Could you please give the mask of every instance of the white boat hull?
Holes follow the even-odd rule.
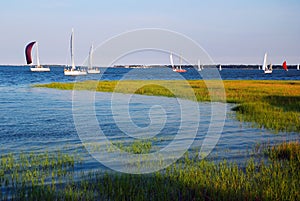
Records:
[[[267,74],[271,74],[272,72],[272,70],[265,70],[264,73]]]
[[[89,69],[87,72],[87,73],[92,74],[99,74],[100,72],[100,70],[96,69]]]
[[[34,72],[50,72],[50,68],[40,67],[34,67],[29,69],[31,70],[29,71]]]
[[[87,72],[86,71],[74,70],[65,70],[64,73],[64,75],[71,76],[88,75],[87,74]]]

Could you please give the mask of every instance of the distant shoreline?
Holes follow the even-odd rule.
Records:
[[[136,64],[132,64],[130,65],[116,65],[108,67],[109,68],[159,68],[166,67],[171,68],[171,65],[166,65],[162,64],[158,65],[144,65]],[[255,64],[248,64],[250,65],[244,64],[239,64],[241,65],[233,64],[221,64],[223,69],[257,69],[262,66],[261,65]],[[43,66],[51,67],[55,67],[60,68],[68,67],[67,65],[53,64],[44,64]],[[0,67],[30,67],[27,65],[10,65],[0,64]],[[213,68],[218,68],[220,64],[211,64],[209,65],[204,65],[204,68],[212,69]],[[195,64],[193,65],[181,65],[183,69],[184,68],[197,68],[197,65]],[[282,65],[280,64],[276,64],[272,66],[274,70],[275,69],[282,69]],[[291,69],[295,69],[297,68],[297,64],[291,64],[293,65],[288,65],[288,68]],[[85,67],[87,66],[82,66],[78,65],[78,67]],[[108,68],[106,67],[101,67],[101,65],[100,68]],[[95,66],[95,67],[99,67],[99,66]]]

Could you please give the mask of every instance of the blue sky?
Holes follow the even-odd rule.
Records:
[[[75,47],[76,63],[81,64],[86,57],[91,43],[99,44],[118,34],[135,29],[150,28],[159,28],[166,29],[181,33],[194,40],[206,50],[216,63],[235,64],[260,64],[264,53],[268,52],[271,63],[280,63],[284,60],[291,64],[300,63],[300,1],[296,0],[254,0],[250,1],[242,0],[212,0],[208,1],[194,0],[155,0],[149,1],[127,0],[112,0],[108,1],[96,0],[85,1],[81,0],[35,0],[11,0],[9,1],[1,1],[0,6],[1,41],[0,54],[0,64],[25,64],[24,53],[24,46],[32,40],[39,40],[40,63],[55,64],[67,64],[69,55],[69,39],[71,28],[75,28]],[[133,55],[120,62],[137,63],[168,63],[168,58],[148,58],[152,55]]]

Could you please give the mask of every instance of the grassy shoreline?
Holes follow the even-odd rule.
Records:
[[[89,90],[101,92],[105,92],[132,93],[144,95],[174,97],[188,99],[198,101],[225,101],[222,98],[222,87],[224,86],[226,97],[226,102],[239,104],[233,109],[238,113],[237,118],[241,121],[252,122],[255,127],[270,129],[276,132],[300,132],[300,81],[287,81],[231,80],[220,81],[212,80],[190,80],[186,81],[170,80],[129,80],[127,81],[86,81],[74,83],[60,83],[58,82],[46,84],[38,84],[33,87],[44,87],[65,90]],[[192,89],[193,95],[190,94]]]
[[[36,154],[32,153],[16,155],[10,154],[4,155],[0,155],[0,200],[122,200],[300,200],[300,189],[300,146],[299,142],[284,143],[272,147],[267,147],[264,152],[269,159],[266,163],[264,160],[258,161],[251,158],[246,162],[244,167],[240,167],[235,163],[224,161],[218,163],[185,156],[178,162],[161,171],[149,174],[136,175],[111,172],[96,171],[90,172],[78,172],[74,171],[78,163],[75,156],[63,154],[62,152]]]

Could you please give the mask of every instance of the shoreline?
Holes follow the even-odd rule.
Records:
[[[106,67],[100,66],[96,66],[94,67],[101,68],[127,68],[131,69],[132,68],[139,68],[143,69],[152,68],[172,68],[172,66],[168,64],[163,64],[147,65],[135,64],[131,64],[129,65],[117,65]],[[259,64],[221,64],[222,65],[222,69],[236,69],[255,70],[259,70],[258,68],[262,66]],[[58,64],[43,64],[43,66],[59,68],[63,68],[68,67],[68,65]],[[0,64],[0,68],[3,67],[28,67],[30,66],[24,64],[18,65],[4,64]],[[204,63],[205,68],[207,69],[211,69],[218,68],[220,64],[212,64],[206,65]],[[190,64],[188,65],[182,65],[182,68],[197,68],[197,64]],[[282,69],[282,64],[275,64],[272,66],[273,70]],[[292,64],[288,66],[290,71],[291,70],[297,70],[297,64]],[[77,65],[77,67],[86,67],[88,66]],[[175,64],[176,67],[179,64]]]
[[[275,132],[295,132],[300,133],[300,96],[300,81],[252,80],[217,80],[189,80],[185,81],[171,80],[137,80],[115,81],[90,81],[72,82],[55,82],[47,84],[37,84],[32,87],[39,87],[52,88],[62,90],[86,90],[102,92],[109,92],[129,94],[136,94],[152,96],[161,96],[179,98],[201,102],[207,102],[209,101],[218,102],[234,103],[238,105],[233,109],[237,114],[237,119],[240,121],[252,122],[254,127],[270,129]],[[171,92],[175,88],[176,94]],[[187,90],[187,87],[194,91]],[[207,90],[208,86],[212,90]]]

